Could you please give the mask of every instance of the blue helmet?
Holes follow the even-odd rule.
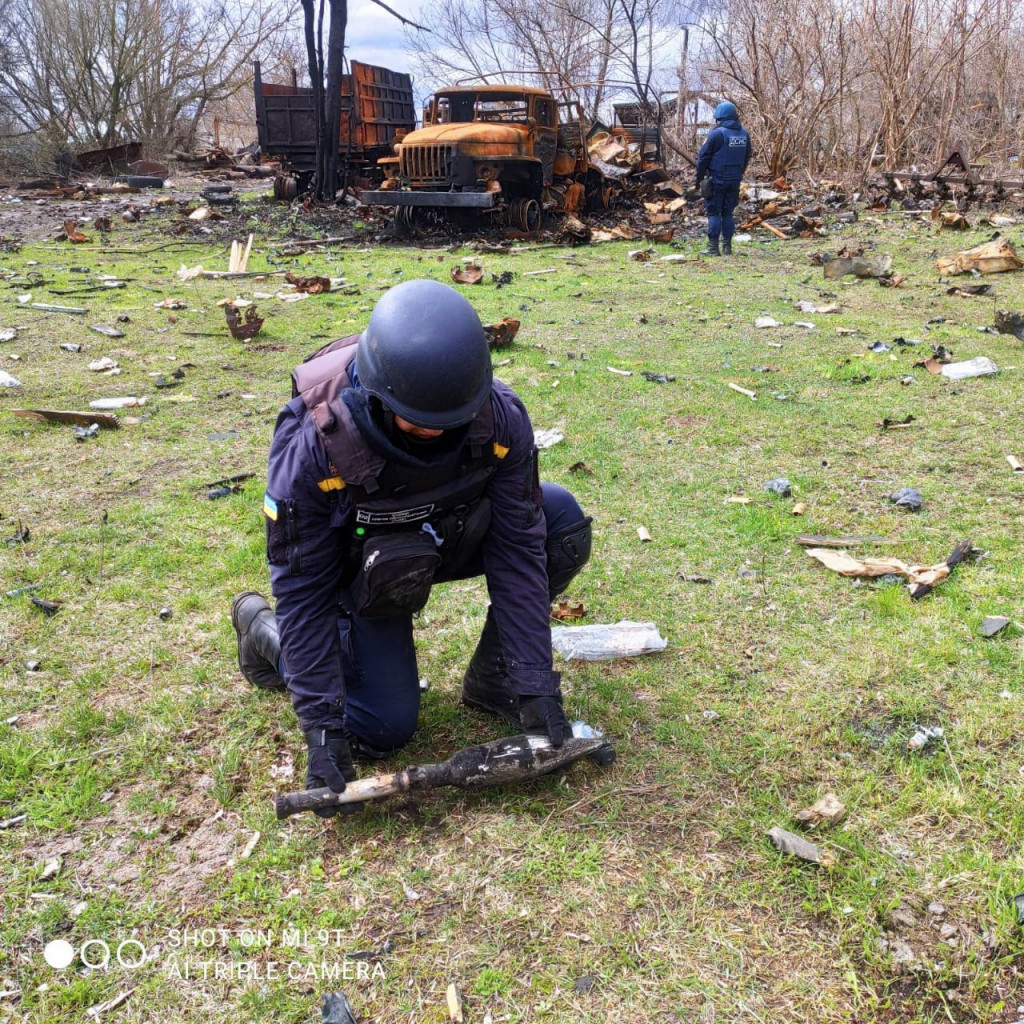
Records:
[[[418,427],[446,430],[463,425],[472,420],[490,395],[492,374],[490,350],[481,322],[472,304],[455,289],[434,280],[409,280],[392,287],[377,301],[359,341],[354,364],[363,390],[381,401],[385,407]]]
[[[738,115],[735,105],[727,100],[718,104],[714,111],[714,117],[716,121],[732,119],[736,119]]]

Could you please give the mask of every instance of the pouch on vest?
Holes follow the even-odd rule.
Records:
[[[705,199],[709,199],[712,197],[714,190],[714,185],[710,176],[703,179],[699,187],[699,194]]]
[[[460,516],[457,511],[442,524],[442,532],[443,544],[441,548],[445,577],[453,576],[465,566],[479,548],[490,525],[491,515],[491,501],[483,496],[476,505],[470,508],[464,516]],[[450,522],[451,530],[447,529]]]
[[[351,585],[354,609],[358,615],[370,618],[379,618],[410,614],[418,611],[426,604],[435,573],[442,561],[432,536],[422,531],[403,531],[370,538],[363,544],[361,564]]]

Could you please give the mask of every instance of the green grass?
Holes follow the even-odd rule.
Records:
[[[901,217],[866,218],[825,240],[740,244],[732,260],[683,264],[630,261],[627,242],[564,251],[530,245],[479,258],[488,272],[515,271],[513,285],[463,288],[486,322],[516,315],[523,327],[498,374],[522,395],[536,427],[562,429],[566,441],[541,454],[542,476],[572,489],[595,520],[594,558],[567,595],[586,604],[588,622],[655,621],[670,646],[653,658],[561,665],[568,712],[604,727],[620,751],[613,769],[584,764],[520,787],[465,794],[447,790],[374,806],[355,818],[274,820],[271,796],[302,784],[304,757],[295,717],[281,696],[251,690],[238,675],[228,609],[237,590],[268,589],[260,511],[267,449],[293,366],[326,339],[359,330],[381,291],[402,278],[447,276],[470,249],[345,245],[286,256],[262,204],[246,203],[234,233],[257,232],[250,269],[331,273],[359,288],[291,303],[257,299],[266,326],[253,344],[230,340],[217,300],[278,290],[278,281],[177,281],[178,265],[225,266],[230,225],[188,248],[154,251],[180,218],[173,207],[119,233],[109,249],[35,244],[0,258],[0,275],[39,270],[56,290],[82,284],[72,265],[132,279],[127,289],[83,298],[88,318],[36,313],[16,304],[21,285],[0,293],[0,325],[22,328],[0,360],[25,386],[0,395],[0,540],[28,525],[30,543],[0,547],[0,594],[27,585],[62,608],[47,619],[23,595],[0,600],[0,819],[27,814],[26,824],[0,832],[0,973],[11,1020],[70,1022],[129,988],[130,1000],[106,1019],[213,1022],[312,1021],[322,992],[344,989],[361,1020],[444,1022],[446,985],[459,984],[469,1021],[790,1021],[1013,1022],[1022,1014],[1024,943],[1011,898],[1024,888],[1020,628],[980,638],[985,614],[1021,619],[1019,520],[1024,485],[1004,460],[1022,452],[1024,352],[1016,338],[978,333],[998,308],[1024,308],[1024,277],[997,276],[995,302],[946,296],[932,257],[985,239],[986,227],[953,237]],[[438,759],[502,730],[456,700],[487,602],[482,580],[439,587],[415,626],[421,673],[430,680],[416,737],[394,766]],[[937,563],[965,536],[987,552],[917,603],[900,584],[845,580],[812,561],[794,539],[801,533],[879,535],[892,542],[857,553]],[[830,790],[849,807],[843,824],[810,836],[837,856],[826,870],[778,854],[763,834]],[[81,409],[98,396],[148,394],[138,422],[76,444],[70,428],[11,417],[12,407]],[[824,281],[809,255],[847,243],[892,252],[904,286],[885,290],[872,281]],[[143,942],[152,959],[137,969],[49,968],[41,950],[55,939]],[[901,336],[948,346],[960,359],[989,354],[1004,372],[955,384],[911,366],[928,346],[867,354],[867,345]],[[921,489],[925,507],[916,515],[895,510],[886,496],[903,485]],[[917,725],[941,725],[947,741],[913,753],[905,744]],[[793,304],[833,292],[839,315],[800,314]],[[209,501],[209,485],[242,472],[254,474],[235,495]],[[212,946],[172,945],[185,929],[220,929]],[[125,339],[105,339],[87,328],[126,313]],[[102,354],[119,360],[122,375],[103,379],[85,368]],[[178,389],[154,390],[151,373],[185,369]],[[792,500],[762,491],[778,475],[792,481]],[[896,939],[914,949],[915,967],[893,958]],[[184,298],[186,311],[155,310],[164,297]],[[884,431],[879,423],[911,414],[910,428]],[[642,369],[675,375],[668,385],[646,382]],[[727,388],[730,381],[758,392],[755,403]],[[259,929],[269,942],[247,946],[241,936]],[[754,329],[764,313],[785,326]]]

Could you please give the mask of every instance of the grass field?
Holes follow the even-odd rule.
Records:
[[[327,339],[359,330],[383,289],[413,276],[441,279],[473,249],[348,244],[291,255],[252,206],[253,270],[333,274],[347,286],[297,303],[257,299],[266,326],[253,343],[230,339],[217,300],[278,292],[279,281],[177,281],[178,265],[227,266],[224,239],[165,249],[174,212],[118,234],[109,248],[32,244],[0,257],[0,326],[20,329],[0,350],[0,363],[23,387],[0,390],[0,540],[30,531],[28,543],[0,544],[0,596],[0,637],[0,819],[27,818],[0,831],[0,1019],[37,1022],[314,1022],[323,992],[345,990],[360,1022],[445,1022],[447,985],[461,988],[466,1021],[1014,1022],[1024,1017],[1024,941],[1013,897],[1024,890],[1024,773],[1020,527],[1024,483],[1005,458],[1024,455],[1024,352],[1017,338],[980,332],[997,309],[1024,309],[1024,274],[994,275],[995,299],[948,296],[933,259],[991,236],[988,226],[953,235],[903,217],[866,218],[827,239],[741,243],[732,259],[679,263],[630,259],[631,242],[568,250],[531,244],[479,258],[487,273],[514,272],[511,285],[463,287],[486,323],[515,315],[523,327],[496,372],[523,396],[536,428],[559,428],[566,440],[541,454],[542,476],[572,489],[595,521],[594,558],[566,596],[585,605],[587,622],[654,621],[669,644],[659,656],[561,666],[568,711],[605,729],[620,753],[611,770],[585,764],[523,787],[467,794],[446,790],[375,806],[356,818],[274,820],[271,795],[302,786],[304,746],[287,700],[249,688],[237,671],[229,602],[240,589],[269,590],[260,509],[267,448],[293,365]],[[430,681],[417,736],[393,767],[442,758],[503,728],[457,703],[461,678],[486,611],[482,580],[438,587],[416,624],[421,673]],[[850,581],[815,563],[794,540],[799,533],[884,537],[850,553],[936,564],[967,537],[980,551],[919,602],[897,581]],[[827,868],[780,854],[764,834],[829,791],[849,808],[843,823],[807,834],[835,859]],[[72,428],[13,417],[12,408],[86,409],[91,399],[147,395],[120,428],[77,443]],[[893,255],[903,286],[883,289],[873,280],[825,281],[810,255],[847,244]],[[956,383],[912,365],[941,343],[962,359],[991,356],[1000,374]],[[129,281],[126,289],[58,298],[25,274],[69,292],[107,273]],[[16,301],[27,292],[37,301],[88,306],[88,316],[40,313]],[[923,493],[920,513],[898,510],[886,496],[907,485]],[[71,944],[71,965],[50,967],[42,950],[57,939]],[[916,751],[906,741],[920,727],[941,726],[945,737]],[[210,501],[211,485],[249,472],[238,493]],[[979,635],[982,618],[999,614],[1013,621],[991,640]],[[799,300],[840,303],[837,314],[799,313]],[[109,339],[88,329],[121,316],[124,338]],[[86,368],[105,355],[123,372],[108,379]],[[792,499],[762,490],[778,476],[791,480]],[[61,604],[50,618],[31,603],[32,595]],[[155,309],[167,297],[188,308]]]

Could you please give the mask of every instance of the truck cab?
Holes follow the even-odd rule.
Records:
[[[559,152],[562,136],[559,105],[549,91],[525,86],[486,85],[448,88],[438,91],[425,106],[423,127],[406,135],[394,147],[396,157],[379,161],[387,177],[380,189],[361,193],[364,204],[403,207],[471,208],[483,211],[505,211],[511,224],[532,231],[538,224],[542,206],[560,206],[551,190],[557,178],[578,169],[586,162],[580,146],[573,154]],[[579,131],[567,133],[580,139]]]

